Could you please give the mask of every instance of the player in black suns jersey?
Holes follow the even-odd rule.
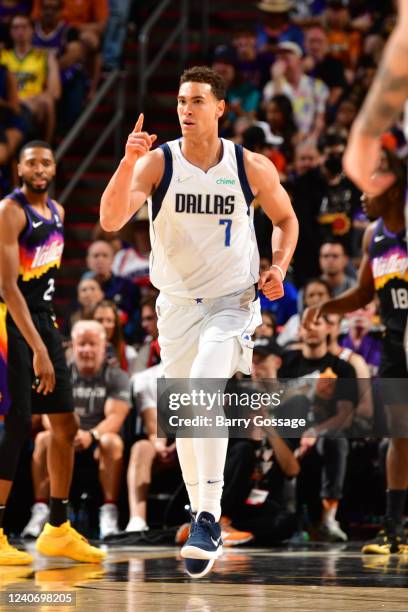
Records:
[[[386,514],[383,528],[373,541],[363,546],[363,552],[375,554],[408,553],[408,547],[402,522],[408,485],[408,376],[404,347],[404,334],[407,323],[408,307],[408,261],[404,214],[405,195],[407,188],[406,164],[388,151],[384,151],[378,173],[394,175],[394,182],[385,192],[377,196],[363,195],[363,207],[369,219],[376,219],[366,230],[363,241],[364,251],[357,285],[341,295],[322,304],[308,309],[305,314],[306,324],[325,314],[336,313],[341,314],[354,311],[369,303],[376,295],[379,301],[381,319],[385,328],[379,376],[383,380],[382,393],[391,433],[386,462],[387,478]]]
[[[41,141],[32,141],[24,146],[20,154],[18,171],[23,186],[8,195],[0,203],[0,414],[4,419],[4,426],[0,434],[0,565],[22,565],[31,563],[32,557],[27,553],[10,546],[3,532],[3,521],[6,504],[15,474],[21,449],[30,432],[32,414],[48,414],[52,434],[48,460],[51,491],[49,523],[45,526],[36,543],[37,550],[45,555],[66,557],[79,561],[100,563],[106,554],[92,546],[73,529],[67,519],[68,496],[71,482],[74,454],[74,441],[78,426],[74,413],[70,381],[60,337],[53,312],[54,274],[60,266],[64,243],[63,223],[64,209],[48,196],[48,188],[56,173],[55,157],[49,145]]]

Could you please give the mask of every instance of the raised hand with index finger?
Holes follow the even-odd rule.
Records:
[[[141,131],[143,126],[144,116],[141,112],[137,121],[133,131],[129,134],[125,151],[125,158],[128,163],[133,165],[137,160],[147,154],[158,137],[155,133],[151,135],[146,132]]]

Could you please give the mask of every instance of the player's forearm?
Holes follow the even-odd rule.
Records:
[[[338,412],[332,417],[318,424],[314,428],[319,435],[323,435],[327,433],[333,433],[347,429],[351,425],[353,414],[353,404],[346,400],[340,400],[341,404],[340,408],[338,404]]]
[[[93,429],[97,430],[100,436],[106,433],[119,433],[124,421],[124,415],[111,414],[103,420]]]
[[[1,294],[5,303],[6,303],[7,309],[14,322],[33,352],[36,353],[46,350],[44,343],[33,322],[26,302],[17,286],[11,287],[3,286],[1,289]]]
[[[358,286],[348,290],[339,296],[331,299],[324,303],[321,309],[321,314],[343,314],[354,311],[368,304],[374,297],[372,293],[361,288]]]
[[[288,477],[294,477],[299,473],[300,469],[299,463],[294,454],[283,439],[279,436],[266,430],[268,441],[274,452],[275,458],[283,472]]]
[[[391,36],[387,45],[375,79],[354,125],[353,130],[372,137],[377,138],[397,120],[403,108],[404,103],[408,96],[408,39],[407,34],[402,25],[398,25]]]
[[[297,217],[293,214],[286,218],[282,221],[274,225],[272,237],[272,252],[273,264],[279,265],[285,274],[293,255],[297,243],[299,231]]]
[[[125,159],[122,159],[115,173],[112,177],[103,194],[101,199],[100,212],[100,224],[105,231],[116,231],[122,228],[130,218],[131,214],[131,197],[136,203],[135,211],[143,205],[144,199],[140,202],[140,206],[137,198],[137,194],[131,194],[131,186],[133,174],[133,165],[129,164]]]

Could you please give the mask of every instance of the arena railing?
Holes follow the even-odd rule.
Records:
[[[151,31],[153,27],[163,14],[173,0],[162,0],[146,22],[140,32],[138,39],[139,46],[138,67],[138,83],[137,102],[138,112],[142,111],[146,94],[148,80],[156,70],[165,55],[174,43],[178,36],[180,36],[180,53],[179,58],[181,71],[185,65],[187,59],[188,45],[188,28],[189,6],[189,0],[179,0],[180,19],[175,27],[163,43],[159,51],[151,61],[149,61],[148,54],[148,50]]]
[[[115,87],[115,111],[110,121],[103,129],[91,148],[83,158],[80,164],[58,198],[60,203],[64,204],[94,159],[109,136],[114,132],[114,150],[115,158],[119,160],[122,144],[122,130],[119,128],[115,130],[121,123],[124,115],[125,99],[125,73],[118,70],[111,72],[98,90],[77,121],[56,150],[56,159],[57,163],[61,161],[74,142],[83,134],[84,127],[92,119],[100,104],[109,94],[111,90]]]

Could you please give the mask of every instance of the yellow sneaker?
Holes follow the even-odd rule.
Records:
[[[92,563],[100,563],[105,559],[106,553],[95,547],[91,546],[87,540],[72,527],[68,520],[59,527],[54,527],[47,522],[36,542],[36,550],[42,554],[48,556],[66,557],[76,561]]]
[[[70,587],[99,580],[105,575],[106,571],[100,564],[84,564],[61,568],[57,568],[35,571],[35,584],[39,586],[44,590],[58,590],[59,587]]]
[[[21,551],[14,547],[9,544],[6,535],[4,535],[3,529],[0,529],[0,565],[27,565],[32,563],[33,559],[31,555],[24,551]]]

